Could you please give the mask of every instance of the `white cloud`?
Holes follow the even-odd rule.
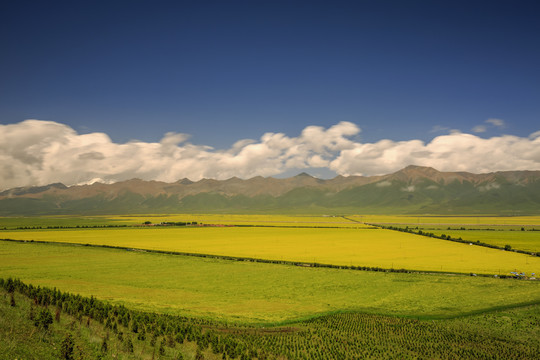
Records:
[[[491,118],[484,121],[484,124],[480,125],[478,125],[472,128],[472,131],[476,133],[482,133],[487,131],[488,130],[488,126],[490,127],[503,128],[505,125],[504,120],[501,119]]]
[[[484,125],[479,125],[475,126],[472,130],[473,132],[478,133],[486,132],[487,131],[487,127]]]
[[[540,137],[525,138],[507,135],[485,139],[470,134],[455,132],[450,134],[436,137],[427,144],[418,140],[396,142],[389,140],[382,140],[378,142],[364,144],[356,143],[354,148],[343,150],[330,164],[330,169],[342,175],[379,175],[393,172],[411,164],[432,167],[442,171],[465,171],[477,173],[510,170],[540,170]]]
[[[504,121],[501,119],[491,118],[485,121],[485,122],[492,125],[496,127],[504,127]]]
[[[373,143],[356,142],[350,139],[361,131],[357,125],[349,122],[341,122],[327,129],[319,126],[307,126],[298,137],[290,137],[281,133],[266,133],[258,140],[246,139],[238,141],[228,149],[217,150],[207,146],[195,145],[188,142],[189,136],[181,133],[167,133],[160,142],[154,143],[135,141],[122,144],[115,143],[104,133],[79,134],[69,126],[51,121],[27,120],[16,124],[0,125],[0,189],[32,185],[43,185],[60,181],[67,185],[89,183],[98,181],[107,183],[135,178],[172,182],[185,177],[195,180],[203,178],[226,179],[235,176],[242,178],[257,176],[275,176],[292,169],[327,168],[341,175],[361,174],[370,175],[390,173],[411,164],[430,166],[443,171],[456,171],[485,172],[501,170],[540,169],[540,131],[525,138],[507,135],[486,139],[456,131],[435,138],[427,144],[419,140],[398,141],[383,140]]]
[[[450,128],[439,125],[435,125],[430,131],[430,133],[445,132],[449,131],[450,129]]]

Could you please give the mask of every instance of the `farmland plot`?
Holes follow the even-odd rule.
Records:
[[[503,275],[516,271],[528,273],[540,273],[540,258],[522,254],[457,243],[405,233],[379,229],[354,228],[261,228],[229,227],[167,228],[152,228],[82,229],[26,231],[0,231],[0,238],[115,246],[142,249],[217,255],[338,265],[345,266],[360,266],[427,271],[433,271]]]
[[[462,276],[388,273],[322,268],[310,268],[238,261],[233,261],[70,245],[6,242],[0,241],[0,278],[15,277],[34,285],[53,287],[76,294],[95,297],[133,308],[164,313],[212,318],[236,322],[269,323],[305,318],[337,311],[358,311],[366,313],[387,314],[427,318],[453,316],[528,303],[540,302],[540,282]]]

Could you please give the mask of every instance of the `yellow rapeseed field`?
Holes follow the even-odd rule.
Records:
[[[494,274],[507,274],[512,271],[524,272],[528,274],[540,272],[540,257],[536,257],[471,245],[458,243],[388,230],[360,228],[306,228],[220,227],[193,227],[185,228],[149,227],[144,228],[92,229],[79,229],[27,231],[0,231],[0,238],[52,241],[117,246],[136,248],[232,256],[326,264],[364,266],[412,270]]]

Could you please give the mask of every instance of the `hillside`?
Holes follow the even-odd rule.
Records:
[[[244,180],[235,177],[224,181],[205,179],[195,182],[185,179],[172,183],[136,179],[110,184],[95,183],[91,185],[67,186],[58,183],[45,186],[9,189],[0,193],[0,216],[26,215],[143,213],[218,212],[271,212],[334,213],[339,212],[392,213],[476,214],[481,213],[515,215],[540,214],[540,171],[511,171],[477,174],[462,172],[441,172],[429,167],[409,166],[392,174],[371,177],[353,176],[346,177],[340,176],[327,180],[319,179],[304,173],[285,179],[256,177]]]

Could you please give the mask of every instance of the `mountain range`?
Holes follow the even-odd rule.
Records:
[[[347,213],[430,214],[489,214],[512,215],[540,214],[540,171],[507,171],[479,174],[464,172],[441,172],[432,168],[411,165],[392,174],[377,176],[340,176],[326,180],[313,177],[305,173],[285,179],[256,177],[244,180],[235,177],[225,180],[202,179],[196,183],[185,178],[173,183],[135,179],[110,184],[96,183],[89,185],[66,186],[60,183],[43,186],[14,188],[0,192],[0,216],[57,215],[67,214],[190,213],[309,213],[326,214]]]

